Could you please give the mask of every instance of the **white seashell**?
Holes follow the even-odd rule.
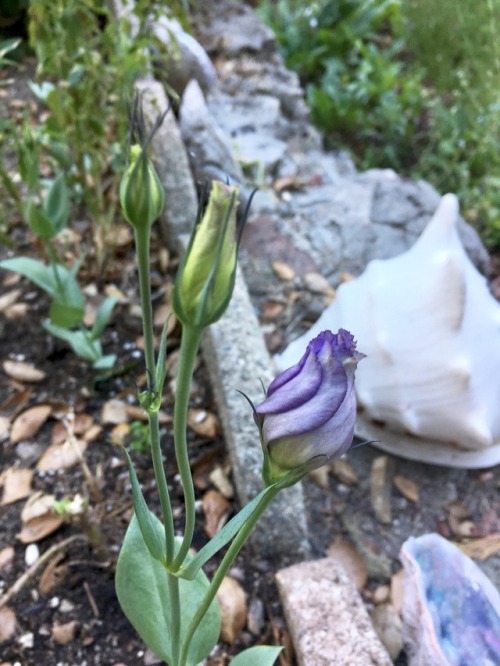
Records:
[[[276,360],[279,370],[298,362],[308,342],[322,330],[346,328],[357,338],[359,350],[368,355],[357,369],[356,390],[360,411],[355,432],[358,436],[376,440],[379,448],[413,459],[447,465],[476,468],[500,463],[500,305],[491,295],[485,279],[473,265],[464,250],[456,229],[459,212],[456,195],[447,194],[442,199],[433,217],[419,239],[410,250],[395,258],[370,262],[361,277],[339,286],[336,298],[308,332],[289,346]]]

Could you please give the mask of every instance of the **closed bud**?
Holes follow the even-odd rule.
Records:
[[[179,269],[174,289],[173,301],[174,311],[177,317],[183,324],[199,328],[208,326],[220,318],[228,305],[233,291],[236,270],[238,245],[236,212],[238,188],[214,180],[206,210],[194,231],[187,251]]]
[[[160,215],[164,207],[165,199],[164,190],[158,175],[146,151],[147,146],[142,147],[136,143],[130,150],[130,163],[127,170],[122,179],[120,186],[120,201],[123,213],[128,222],[137,230],[148,229]]]

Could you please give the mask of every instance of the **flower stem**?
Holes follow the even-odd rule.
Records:
[[[188,405],[193,372],[197,354],[204,328],[184,326],[180,349],[174,411],[174,438],[175,454],[184,494],[185,510],[185,529],[182,543],[173,563],[172,571],[177,571],[183,563],[192,542],[195,525],[195,503],[194,488],[187,447],[187,438],[186,434]]]
[[[172,666],[178,666],[180,655],[181,620],[179,586],[179,578],[173,574],[167,571],[168,590],[169,594],[170,606],[172,610],[170,628],[170,634],[172,657]]]
[[[220,586],[223,580],[238,554],[253,530],[261,516],[271,502],[281,489],[281,487],[278,483],[268,494],[264,495],[261,501],[249,518],[235,537],[218,568],[202,601],[191,621],[187,630],[182,634],[188,637],[182,646],[180,658],[179,666],[186,666],[189,648],[192,639],[215,597]]]
[[[155,363],[153,325],[153,317],[151,301],[149,259],[150,237],[149,231],[135,229],[135,237],[141,302],[143,321],[144,351],[149,382],[154,382],[155,374]],[[151,410],[148,414],[150,434],[151,454],[160,501],[165,532],[166,552],[167,562],[171,562],[175,556],[174,545],[174,527],[172,511],[162,455],[158,412]]]

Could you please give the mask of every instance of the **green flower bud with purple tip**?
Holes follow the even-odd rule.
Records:
[[[357,351],[354,338],[348,331],[342,329],[336,334],[326,330],[310,342],[304,355],[299,363],[280,374],[269,386],[265,400],[255,408],[254,417],[260,430],[265,459],[263,476],[267,485],[287,474],[292,470],[309,469],[324,464],[346,452],[352,443],[356,416],[356,400],[354,386],[354,377],[357,363],[365,356]]]
[[[161,214],[165,203],[165,193],[161,182],[153,164],[147,154],[146,148],[134,143],[130,149],[130,164],[122,179],[120,186],[120,201],[123,213],[128,222],[136,229],[148,229]]]

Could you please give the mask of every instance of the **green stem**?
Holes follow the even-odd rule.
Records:
[[[168,588],[169,594],[170,606],[172,610],[171,618],[170,631],[172,658],[172,666],[178,666],[179,662],[180,654],[181,620],[180,607],[179,582],[179,578],[167,571]]]
[[[259,504],[235,537],[217,570],[201,603],[191,621],[189,626],[184,634],[187,638],[182,647],[180,658],[179,666],[186,666],[189,648],[192,639],[215,597],[219,588],[238,554],[253,530],[261,516],[271,502],[281,489],[281,487],[278,483],[268,494],[264,496]]]
[[[149,229],[146,234],[143,230],[135,230],[135,242],[136,246],[140,293],[143,321],[144,349],[146,366],[148,375],[148,382],[154,382],[155,372],[154,337],[153,330],[153,317],[150,288],[149,252],[150,246],[150,238]],[[171,563],[175,555],[174,525],[171,505],[162,454],[160,436],[159,419],[157,411],[148,411],[152,462],[159,496],[165,532],[166,552],[167,563]]]
[[[180,349],[174,411],[174,438],[175,454],[184,494],[185,510],[185,529],[182,544],[173,563],[173,571],[177,570],[182,566],[192,542],[195,525],[195,499],[193,482],[188,454],[186,433],[189,398],[193,372],[197,354],[204,328],[184,326]]]

